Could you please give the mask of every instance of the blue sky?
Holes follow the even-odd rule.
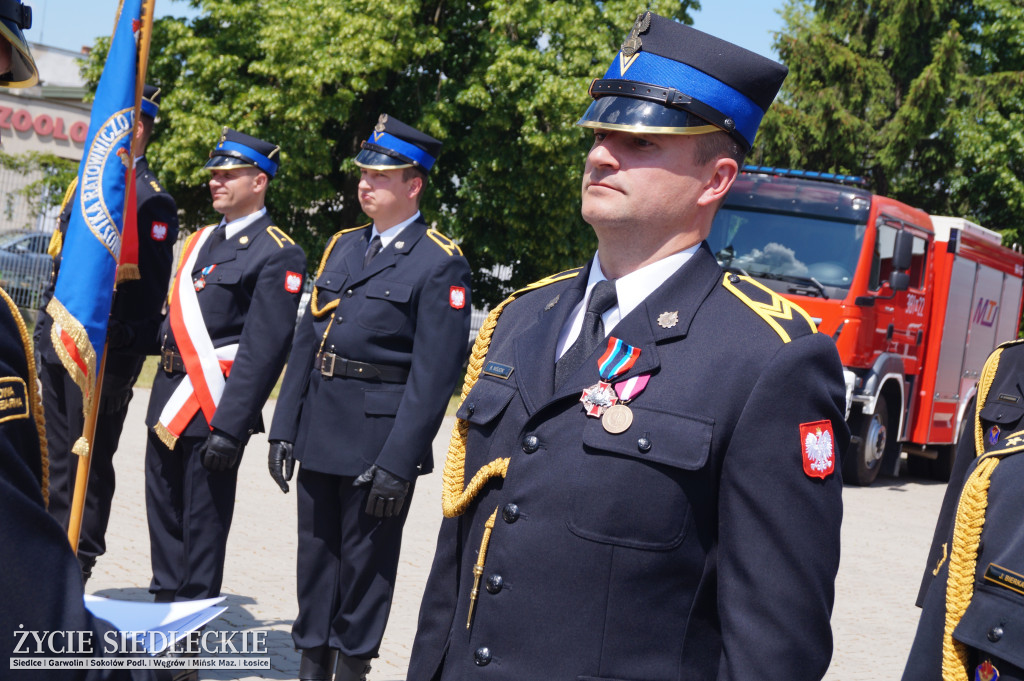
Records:
[[[97,36],[108,34],[112,31],[118,0],[24,0],[33,7],[34,17],[33,27],[27,33],[27,40],[78,52],[82,46],[91,45]],[[783,0],[703,0],[703,9],[695,15],[695,27],[769,57],[775,56],[771,50],[771,31],[781,29],[781,20],[777,12],[783,5]],[[155,10],[158,16],[195,16],[196,11],[191,8],[186,0],[157,0]]]

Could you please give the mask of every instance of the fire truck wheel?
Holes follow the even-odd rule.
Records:
[[[860,486],[870,485],[877,478],[888,443],[888,434],[887,430],[889,417],[888,408],[883,396],[878,396],[873,414],[860,414],[852,425],[853,434],[859,438],[859,442],[855,441],[856,445],[851,447],[843,462],[843,474],[844,482]]]

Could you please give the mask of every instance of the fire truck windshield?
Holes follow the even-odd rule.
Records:
[[[866,229],[865,225],[847,221],[825,219],[816,216],[778,213],[724,206],[716,216],[707,242],[723,268],[752,276],[803,284],[808,295],[832,296],[825,292],[828,287],[847,289],[851,286]]]

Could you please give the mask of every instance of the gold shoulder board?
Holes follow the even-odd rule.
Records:
[[[796,337],[817,331],[815,324],[807,313],[797,305],[747,276],[726,273],[723,279],[723,286],[737,297],[760,317],[787,343]]]

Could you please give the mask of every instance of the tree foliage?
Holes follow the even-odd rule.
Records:
[[[1021,95],[1024,73],[1024,5],[1018,0],[815,0],[788,0],[782,13],[785,27],[774,44],[790,73],[781,94],[763,124],[755,155],[756,162],[867,176],[875,190],[932,213],[967,217],[1019,241],[1024,228],[1024,99]]]
[[[184,212],[184,225],[197,225],[214,220],[202,166],[224,125],[281,144],[283,163],[268,192],[268,205],[278,222],[306,249],[314,268],[327,238],[337,230],[360,224],[353,157],[383,112],[445,141],[427,193],[423,211],[444,232],[458,239],[476,272],[475,296],[492,304],[512,288],[583,261],[595,248],[594,236],[578,214],[581,170],[589,136],[574,124],[588,104],[588,80],[602,75],[639,11],[648,9],[689,22],[688,9],[700,7],[695,0],[413,0],[192,0],[202,15],[190,21],[163,18],[155,27],[148,80],[164,88],[160,122],[148,153],[155,169]],[[91,83],[97,81],[106,52],[106,40],[100,40],[84,70]],[[512,265],[512,280],[502,281],[491,274],[494,265]]]

